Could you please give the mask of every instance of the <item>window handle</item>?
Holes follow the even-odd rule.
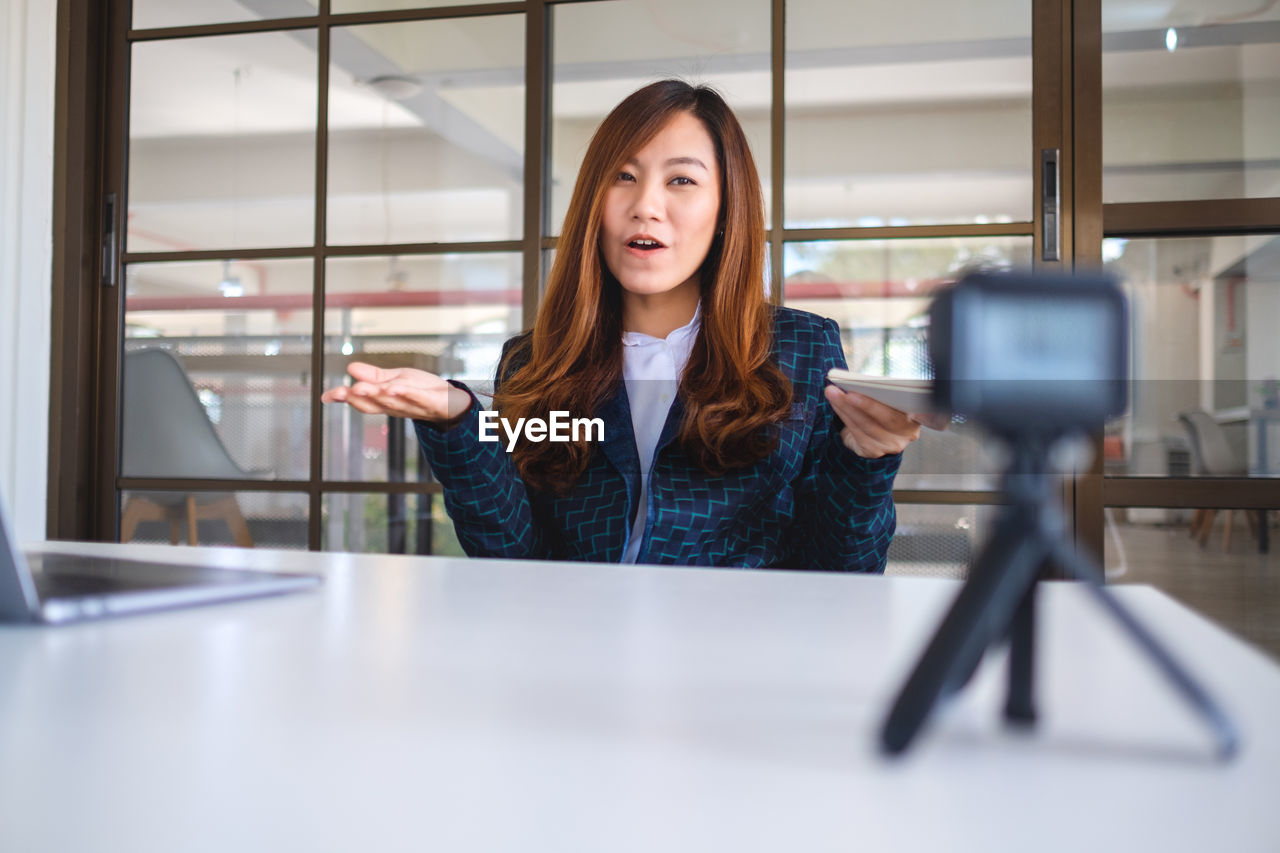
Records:
[[[1059,167],[1060,149],[1041,149],[1041,211],[1042,215],[1041,246],[1041,260],[1046,261],[1061,261],[1060,243],[1061,229],[1060,171]]]
[[[117,280],[118,254],[117,206],[117,193],[106,193],[104,199],[103,210],[101,264],[100,276],[102,285],[106,287],[116,286]]]

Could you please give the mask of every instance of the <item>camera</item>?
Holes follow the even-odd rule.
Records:
[[[929,352],[934,371],[933,403],[939,410],[952,412],[1004,436],[1052,435],[1099,428],[1105,419],[1122,413],[1127,406],[1128,342],[1128,305],[1115,280],[1102,274],[1080,275],[981,272],[968,275],[937,297],[931,307]]]
[[[880,744],[889,755],[906,751],[937,703],[969,682],[987,650],[1008,639],[1008,690],[1004,714],[1009,723],[1030,726],[1037,716],[1034,698],[1036,584],[1047,565],[1081,581],[1213,731],[1220,758],[1234,756],[1239,740],[1234,724],[1212,697],[1105,586],[1099,566],[1062,536],[1067,525],[1055,499],[1061,490],[1051,471],[1049,449],[1065,434],[1099,428],[1105,418],[1124,412],[1127,399],[1128,325],[1126,301],[1113,279],[1103,276],[977,273],[964,277],[931,305],[930,354],[935,371],[933,403],[987,428],[1009,447],[1009,463],[1002,480],[1002,508],[960,591],[895,700],[881,731]]]

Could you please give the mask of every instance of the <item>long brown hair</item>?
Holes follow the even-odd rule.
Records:
[[[622,288],[606,267],[599,248],[605,195],[623,165],[682,111],[700,119],[714,142],[720,175],[720,228],[700,269],[701,327],[679,386],[686,407],[678,441],[693,462],[711,475],[752,464],[773,450],[778,440],[772,425],[785,416],[791,401],[790,383],[771,359],[771,310],[762,291],[765,239],[763,195],[755,163],[739,122],[717,91],[678,80],[662,80],[628,95],[604,120],[590,142],[568,208],[552,270],[531,334],[509,353],[494,405],[505,419],[547,417],[551,410],[564,410],[574,417],[593,416],[620,388],[622,373]],[[543,490],[565,491],[577,480],[588,463],[592,447],[585,440],[573,443],[519,442],[512,458],[526,483]]]

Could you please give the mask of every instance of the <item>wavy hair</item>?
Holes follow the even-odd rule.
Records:
[[[701,326],[678,389],[686,408],[677,441],[694,463],[711,475],[750,465],[772,452],[778,441],[775,425],[789,411],[792,386],[771,358],[771,310],[763,291],[765,236],[763,193],[755,164],[743,129],[724,100],[712,88],[667,79],[643,87],[623,100],[604,120],[590,141],[568,208],[555,259],[532,331],[508,350],[494,404],[505,419],[545,417],[553,410],[569,411],[574,417],[594,416],[622,383],[622,288],[605,265],[600,247],[605,194],[628,159],[655,137],[679,113],[688,112],[700,120],[714,143],[720,173],[720,229],[700,269]],[[586,440],[575,442],[518,442],[512,458],[527,485],[563,493],[583,474],[592,449]]]

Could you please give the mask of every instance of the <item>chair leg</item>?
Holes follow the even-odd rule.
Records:
[[[1204,545],[1204,540],[1208,539],[1208,532],[1213,529],[1213,510],[1201,510],[1201,519],[1199,519],[1199,525],[1196,529],[1196,541]]]
[[[1207,511],[1204,509],[1196,509],[1191,520],[1189,532],[1190,537],[1194,539],[1198,538],[1199,530]]]
[[[1224,511],[1224,538],[1223,551],[1226,552],[1230,550],[1233,522],[1233,516],[1234,512],[1231,508]]]
[[[185,501],[188,532],[188,541],[191,546],[198,546],[198,517],[196,499],[194,494],[188,494]]]
[[[239,507],[234,495],[228,495],[208,505],[209,514],[222,519],[227,525],[230,530],[237,545],[241,547],[250,548],[254,547],[253,540],[246,521]]]
[[[1210,509],[1206,509],[1205,514],[1197,540],[1201,547],[1206,546],[1216,515],[1216,510]]]
[[[1269,543],[1265,537],[1268,511],[1263,509],[1260,510],[1245,510],[1245,515],[1248,522],[1250,534],[1250,542],[1256,542],[1258,547],[1258,553],[1265,554],[1269,549]]]
[[[184,523],[184,507],[180,504],[175,505],[161,506],[164,520],[168,522],[169,526],[169,540],[171,545],[178,545],[181,541],[181,537],[182,527]]]
[[[122,514],[121,529],[121,542],[127,543],[134,538],[138,524],[147,521],[162,521],[166,518],[162,507],[145,498],[134,496],[127,501]]]

